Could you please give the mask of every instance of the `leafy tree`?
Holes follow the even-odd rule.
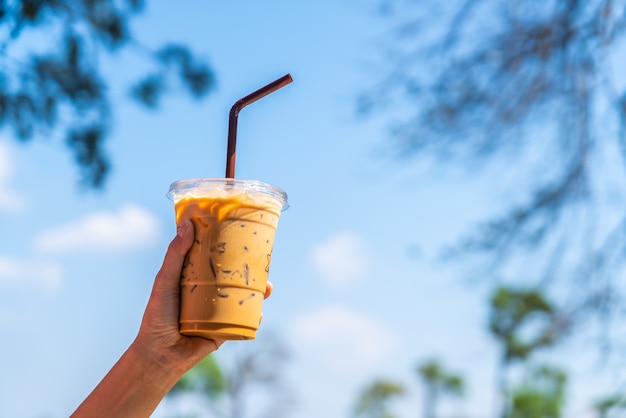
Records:
[[[424,418],[435,418],[437,403],[441,396],[446,394],[460,396],[464,394],[464,381],[459,375],[450,373],[444,370],[440,363],[435,360],[430,360],[421,364],[417,369],[418,374],[424,385],[425,390],[424,397]]]
[[[216,403],[225,396],[227,388],[226,379],[214,355],[209,355],[184,375],[176,384],[168,394],[166,398],[173,399],[180,398],[185,395],[192,394],[197,395],[208,400],[209,409],[213,410],[215,413],[219,413]]]
[[[567,324],[566,320],[560,318],[552,305],[540,291],[534,290],[519,289],[508,287],[498,287],[493,294],[490,302],[489,331],[502,343],[503,349],[502,357],[505,363],[517,360],[524,360],[534,351],[540,348],[549,346],[557,342],[566,330]],[[531,321],[535,322],[535,328],[533,335],[527,336],[524,329]]]
[[[502,396],[502,406],[501,417],[507,417],[510,410],[507,376],[506,371],[513,362],[527,360],[531,354],[540,349],[551,346],[561,339],[567,329],[567,321],[563,320],[552,305],[541,292],[534,290],[518,289],[507,287],[498,287],[494,292],[490,301],[489,330],[502,347],[498,371],[498,383]]]
[[[214,355],[209,355],[200,362],[183,376],[170,391],[169,395],[175,395],[186,392],[199,392],[211,399],[215,399],[226,392],[226,382],[225,377],[216,360]]]
[[[565,393],[567,378],[565,373],[558,369],[552,367],[542,366],[534,369],[526,379],[524,383],[512,391],[512,408],[506,418],[559,418],[562,414],[562,410],[565,400]]]
[[[157,107],[164,93],[178,82],[192,97],[199,98],[205,95],[214,84],[214,77],[208,66],[194,56],[186,46],[178,44],[165,44],[153,50],[141,45],[131,34],[131,20],[143,10],[144,0],[0,0],[0,103],[0,127],[11,129],[17,139],[24,142],[36,137],[62,137],[80,169],[83,185],[96,188],[103,187],[111,165],[104,148],[105,138],[110,135],[113,115],[108,96],[108,84],[97,63],[105,55],[115,55],[127,50],[144,59],[149,69],[131,88],[132,97],[149,108]]]
[[[571,308],[603,315],[605,322],[621,305],[623,289],[618,282],[625,263],[626,239],[626,200],[623,192],[626,176],[626,87],[615,75],[623,73],[623,44],[626,26],[626,8],[620,0],[549,0],[541,2],[522,2],[511,0],[470,0],[417,2],[405,0],[382,0],[381,9],[396,22],[390,45],[385,52],[385,75],[359,99],[359,110],[367,115],[378,114],[389,118],[393,148],[399,156],[437,156],[444,162],[456,162],[476,168],[498,161],[518,174],[517,180],[507,185],[507,191],[517,193],[504,211],[486,219],[456,244],[450,254],[476,256],[475,260],[487,261],[492,273],[519,265],[520,278],[535,284],[544,279],[571,290]]]
[[[401,384],[386,380],[376,380],[362,391],[353,412],[354,418],[393,418],[396,416],[390,410],[389,404],[391,400],[405,394],[405,389]]]

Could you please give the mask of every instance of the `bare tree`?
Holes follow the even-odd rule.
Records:
[[[289,416],[294,405],[294,394],[284,380],[283,368],[289,358],[289,352],[285,345],[278,340],[276,336],[266,332],[256,347],[241,347],[232,364],[228,369],[226,381],[230,407],[229,418],[243,418],[247,416],[263,416],[279,418]],[[256,391],[268,402],[249,402],[250,397]]]
[[[261,417],[281,418],[289,416],[294,405],[294,395],[284,380],[283,368],[289,357],[288,349],[274,336],[266,332],[255,343],[233,344],[229,349],[229,353],[236,353],[231,359],[218,361],[214,354],[207,357],[183,376],[165,399],[175,402],[187,399],[203,400],[196,404],[198,410],[212,416],[228,418]]]
[[[479,166],[491,161],[504,161],[522,177],[506,187],[517,192],[513,202],[500,214],[488,218],[456,243],[447,255],[468,256],[489,266],[489,278],[504,275],[558,288],[568,294],[572,314],[592,312],[602,316],[604,324],[617,313],[624,294],[617,281],[626,260],[626,193],[626,89],[623,77],[615,77],[624,73],[624,30],[626,26],[626,2],[622,0],[549,0],[541,2],[522,2],[510,0],[475,0],[418,2],[407,0],[388,0],[382,3],[385,12],[399,20],[387,53],[388,75],[359,99],[359,110],[367,115],[378,114],[389,116],[393,149],[401,156],[438,156],[443,161]]]

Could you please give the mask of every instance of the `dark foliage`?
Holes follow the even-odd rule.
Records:
[[[552,0],[532,3],[507,0],[465,0],[446,2],[417,2],[406,0],[384,1],[386,14],[396,13],[399,23],[388,51],[389,74],[359,100],[359,110],[364,114],[389,112],[393,149],[401,156],[439,156],[442,162],[459,162],[476,168],[497,157],[523,178],[507,188],[519,191],[515,199],[499,214],[485,220],[455,245],[447,255],[472,256],[485,262],[491,277],[519,272],[517,279],[536,283],[548,279],[561,288],[570,289],[571,301],[579,310],[603,315],[603,321],[619,309],[623,294],[618,285],[621,270],[626,264],[625,213],[626,119],[626,91],[613,75],[614,68],[623,70],[622,48],[626,26],[626,3],[622,0]]]
[[[94,188],[103,188],[111,165],[103,144],[111,131],[112,112],[107,93],[107,82],[97,66],[98,55],[105,53],[114,53],[137,43],[130,32],[130,22],[145,7],[142,0],[23,0],[14,2],[0,1],[0,65],[2,69],[0,76],[0,127],[11,129],[19,140],[26,141],[38,136],[58,134],[63,136],[80,169],[83,185]],[[157,107],[171,80],[176,79],[193,98],[203,97],[214,85],[214,78],[209,67],[198,59],[183,45],[167,44],[145,55],[155,69],[132,87],[132,96],[148,108]],[[48,42],[44,53],[29,46],[29,39],[44,33]]]

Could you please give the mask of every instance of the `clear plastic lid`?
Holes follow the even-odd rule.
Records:
[[[171,184],[168,192],[166,196],[175,202],[183,198],[188,197],[220,196],[227,197],[236,194],[246,193],[252,197],[258,197],[264,199],[270,199],[279,203],[282,212],[289,207],[287,193],[275,186],[255,180],[250,180],[227,178],[195,178],[191,179],[177,181]]]

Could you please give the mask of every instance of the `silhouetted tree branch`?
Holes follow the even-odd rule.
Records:
[[[66,143],[80,169],[83,185],[95,188],[102,188],[110,168],[110,161],[105,151],[104,143],[111,130],[113,115],[109,100],[107,81],[99,69],[98,60],[103,54],[113,54],[129,48],[147,60],[153,70],[132,87],[133,97],[148,108],[155,108],[173,80],[178,80],[192,97],[201,98],[213,87],[214,77],[209,67],[195,57],[185,45],[166,44],[153,51],[141,46],[133,37],[130,28],[131,20],[143,10],[144,2],[140,0],[23,0],[12,2],[0,1],[0,120],[0,127],[10,128],[19,140],[26,141],[38,136],[53,136],[54,132],[66,137]],[[43,51],[40,42],[32,42],[45,34]]]
[[[526,176],[522,182],[511,184],[509,190],[518,190],[517,199],[496,216],[487,219],[455,244],[447,255],[475,257],[486,262],[492,277],[497,277],[500,270],[534,283],[549,278],[554,284],[571,289],[571,312],[617,313],[623,290],[615,285],[621,268],[626,266],[623,249],[626,242],[623,213],[626,208],[626,88],[614,76],[615,61],[623,74],[623,59],[618,59],[626,25],[626,3],[622,0],[552,0],[539,3],[516,2],[509,0],[468,0],[445,2],[413,2],[406,0],[383,1],[387,15],[397,10],[397,28],[386,54],[389,73],[359,99],[358,106],[363,115],[382,114],[389,118],[392,144],[397,156],[436,156],[444,163],[468,164],[473,168],[491,160],[506,161],[509,167]],[[521,270],[512,268],[515,262],[528,267]]]

